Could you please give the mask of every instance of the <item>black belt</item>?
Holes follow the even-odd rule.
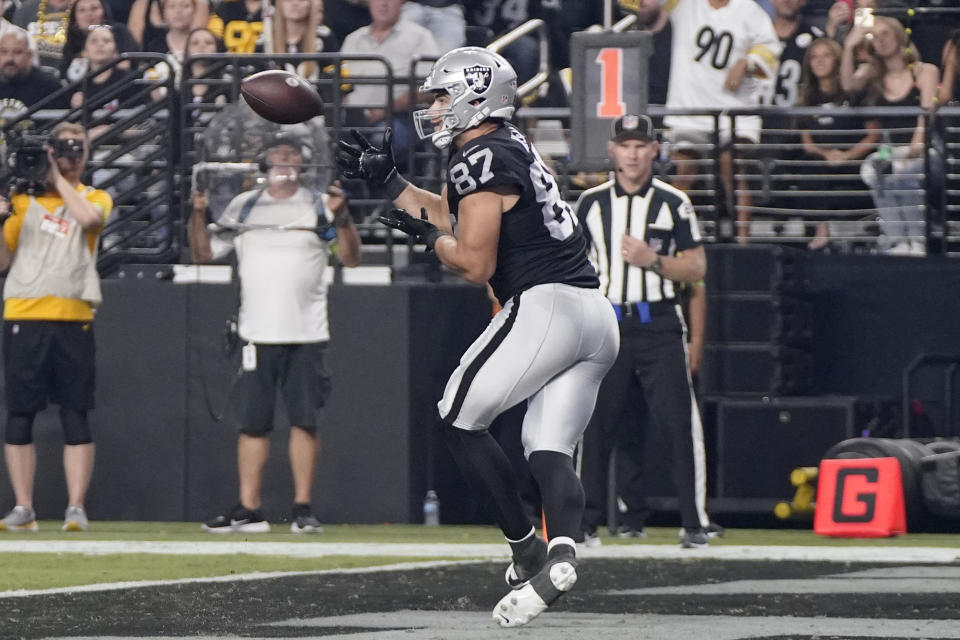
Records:
[[[653,302],[637,302],[622,304],[611,303],[614,309],[618,319],[621,323],[624,318],[635,317],[639,318],[641,323],[649,323],[653,315],[661,315],[667,313],[674,313],[677,302],[674,300],[664,300]]]

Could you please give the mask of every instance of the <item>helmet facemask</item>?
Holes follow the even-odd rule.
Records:
[[[457,134],[477,126],[487,119],[493,117],[511,118],[514,110],[513,101],[516,90],[516,74],[507,61],[497,54],[483,48],[464,47],[450,51],[439,59],[423,83],[422,92],[444,94],[449,97],[449,107],[414,111],[414,123],[420,139],[430,138],[433,144],[441,149],[446,148]]]

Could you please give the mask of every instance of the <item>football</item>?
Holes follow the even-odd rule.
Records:
[[[296,74],[281,70],[269,70],[257,73],[246,78],[241,82],[240,91],[247,104],[260,116],[272,122],[280,124],[294,124],[306,121],[321,114],[323,107],[323,102],[317,91],[307,80]]]

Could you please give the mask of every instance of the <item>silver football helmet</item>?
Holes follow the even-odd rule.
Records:
[[[427,109],[414,111],[414,122],[420,139],[430,138],[433,144],[440,149],[445,149],[456,135],[481,123],[486,119],[494,117],[509,119],[513,115],[517,81],[516,73],[508,61],[498,54],[481,47],[461,47],[450,51],[438,59],[422,85],[422,92],[446,92],[450,98],[450,106],[443,109]]]

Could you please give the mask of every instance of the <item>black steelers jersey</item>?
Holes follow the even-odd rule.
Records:
[[[783,48],[779,60],[776,86],[773,99],[773,105],[790,107],[796,105],[798,97],[798,91],[801,78],[802,64],[807,50],[812,42],[818,38],[824,37],[824,32],[817,27],[802,21],[797,30],[790,36],[781,40]]]
[[[456,216],[461,199],[473,192],[496,186],[511,185],[518,189],[520,198],[514,207],[502,214],[496,269],[489,281],[497,298],[502,302],[523,291],[539,284],[560,283],[586,288],[599,287],[598,275],[588,261],[586,240],[576,218],[569,206],[561,197],[556,181],[526,138],[512,125],[506,124],[492,132],[468,142],[451,157],[448,169],[447,196],[450,212]]]

